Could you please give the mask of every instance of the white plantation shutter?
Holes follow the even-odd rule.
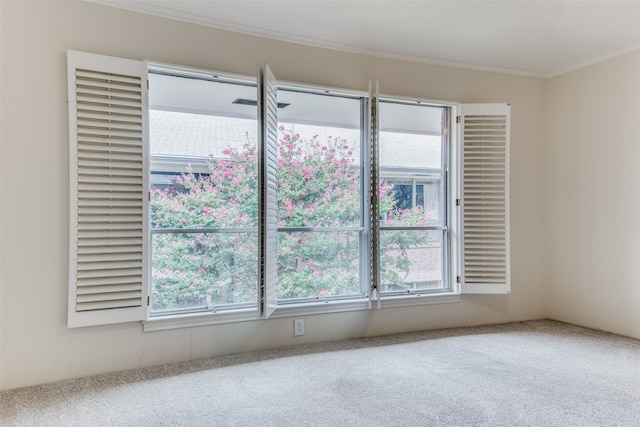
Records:
[[[461,150],[461,166],[462,170],[461,189],[462,269],[461,292],[466,293],[510,293],[509,184],[510,105],[506,104],[466,104],[461,106],[460,132],[462,145]]]
[[[146,159],[147,69],[143,62],[70,51],[67,53],[70,148],[70,248],[68,326],[75,327],[131,321],[145,319],[147,314],[147,204],[143,196],[147,191]]]
[[[370,168],[369,197],[370,201],[369,220],[369,240],[370,244],[369,263],[370,286],[369,295],[369,307],[373,298],[378,299],[378,308],[380,308],[381,301],[380,288],[380,280],[379,237],[380,233],[379,206],[379,148],[378,144],[379,128],[378,114],[379,100],[379,82],[375,81],[375,85],[370,80],[369,85],[369,101],[368,106],[369,128],[369,158]]]
[[[264,66],[258,66],[258,102],[259,152],[260,206],[260,213],[261,227],[259,227],[260,262],[259,287],[259,318],[266,319],[277,309],[277,287],[278,277],[277,270],[278,266],[277,251],[277,213],[278,163],[277,159],[278,151],[277,142],[278,138],[277,95],[277,82],[269,67],[265,64]]]

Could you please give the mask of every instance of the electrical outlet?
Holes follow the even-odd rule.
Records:
[[[294,336],[300,336],[304,335],[304,319],[295,319],[294,322]]]

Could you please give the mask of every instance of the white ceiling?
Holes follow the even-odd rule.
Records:
[[[354,52],[421,62],[544,77],[552,76],[635,49],[640,47],[640,0],[560,1],[527,0],[497,1],[473,0],[374,1],[370,0],[334,1],[299,0],[295,1],[117,0],[89,0],[103,4],[255,35]]]

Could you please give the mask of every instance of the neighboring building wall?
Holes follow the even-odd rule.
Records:
[[[39,2],[1,1],[1,10],[2,122],[1,207],[2,234],[0,387],[5,389],[163,363],[298,344],[436,328],[506,322],[545,317],[544,210],[544,145],[546,82],[541,79],[427,65],[332,51],[243,35],[82,2],[48,1]],[[508,102],[512,104],[511,191],[512,291],[510,295],[462,296],[460,303],[306,316],[304,337],[293,337],[292,320],[288,318],[143,333],[141,323],[69,329],[66,325],[68,267],[69,167],[66,67],[66,49],[138,59],[145,59],[249,75],[255,74],[255,63],[268,62],[279,79],[365,91],[369,80],[380,80],[383,94],[464,102]]]

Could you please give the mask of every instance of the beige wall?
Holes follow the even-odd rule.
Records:
[[[2,255],[0,384],[3,389],[156,364],[271,347],[414,330],[515,321],[545,317],[544,211],[544,157],[546,80],[388,60],[284,43],[119,10],[83,2],[1,2],[2,57],[1,247]],[[305,336],[294,338],[291,318],[143,333],[140,323],[73,329],[66,328],[68,256],[68,145],[65,50],[69,49],[137,59],[147,59],[230,72],[255,75],[255,63],[267,61],[281,80],[365,90],[370,79],[378,79],[385,94],[465,102],[510,102],[512,106],[512,294],[499,296],[463,296],[460,303],[306,317]]]
[[[548,132],[546,148],[547,259],[548,277],[548,315],[552,318],[640,338],[640,161],[640,52],[636,52],[550,79],[548,87]]]

